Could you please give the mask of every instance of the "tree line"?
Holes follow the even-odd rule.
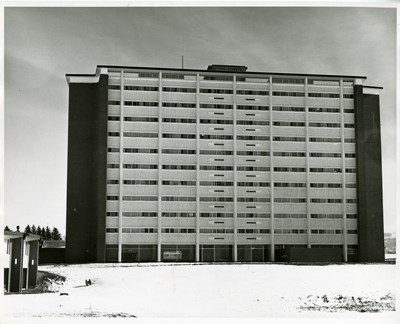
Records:
[[[54,226],[52,230],[48,226],[44,227],[32,225],[31,227],[29,224],[25,227],[24,233],[30,234],[34,234],[42,236],[44,240],[62,240],[62,236],[58,229]],[[6,225],[5,230],[10,231],[9,227],[7,226]]]

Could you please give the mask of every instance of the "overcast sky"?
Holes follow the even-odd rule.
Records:
[[[124,65],[158,67],[181,67],[181,56],[184,56],[185,68],[206,69],[209,64],[231,64],[248,66],[248,71],[355,75],[368,76],[365,84],[385,87],[381,94],[381,113],[384,191],[385,232],[395,231],[395,103],[396,9],[368,8],[130,8],[5,8],[5,90],[5,224],[13,230],[17,224],[23,228],[28,224],[56,227],[65,235],[66,197],[68,87],[65,77],[67,73],[94,73],[97,65]]]

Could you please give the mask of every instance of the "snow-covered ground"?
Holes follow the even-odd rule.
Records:
[[[85,265],[68,265],[40,266],[39,270],[58,274],[66,277],[66,282],[53,285],[54,293],[32,294],[14,294],[4,296],[4,313],[10,322],[22,317],[108,317],[168,318],[175,317],[262,318],[276,316],[329,315],[331,311],[360,316],[370,312],[381,312],[394,314],[395,272],[396,266],[392,264],[366,265],[367,264],[353,265],[306,266],[268,264],[212,264],[204,265],[174,264],[87,264]],[[360,308],[363,303],[372,307],[366,308],[360,314]],[[91,279],[93,285],[85,286],[85,279]]]

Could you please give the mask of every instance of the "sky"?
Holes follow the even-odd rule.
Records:
[[[23,229],[27,224],[56,227],[65,235],[66,207],[68,87],[65,74],[94,74],[97,65],[118,65],[181,68],[181,56],[184,56],[184,67],[190,69],[206,69],[209,64],[247,65],[249,71],[320,74],[358,75],[367,76],[366,85],[383,87],[380,98],[382,147],[385,232],[395,232],[396,85],[396,8],[329,8],[213,7],[175,7],[65,8],[5,7],[4,15],[4,224],[13,229],[18,225]]]

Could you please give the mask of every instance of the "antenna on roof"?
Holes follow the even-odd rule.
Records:
[[[184,56],[182,56],[182,69],[184,69]]]

